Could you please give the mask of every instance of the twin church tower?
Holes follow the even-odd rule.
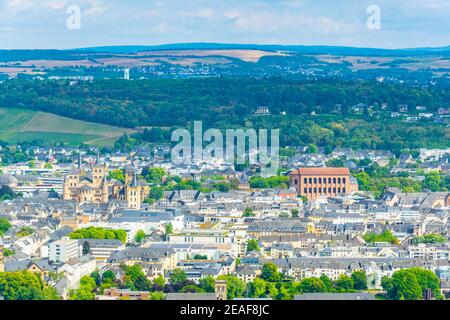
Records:
[[[138,179],[137,173],[135,167],[126,167],[124,177],[124,181],[108,179],[109,175],[108,165],[101,164],[97,157],[97,163],[90,168],[82,168],[81,164],[81,160],[79,160],[78,168],[73,168],[69,174],[65,177],[63,187],[63,200],[74,200],[78,202],[106,203],[113,199],[127,201],[129,209],[139,210],[143,201],[149,196],[150,188],[144,179]]]

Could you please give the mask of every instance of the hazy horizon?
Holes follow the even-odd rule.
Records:
[[[287,46],[285,47],[294,46],[317,47],[344,47],[366,49],[396,50],[422,49],[436,49],[450,47],[450,39],[449,44],[440,46],[416,47],[403,47],[393,48],[373,47],[353,46],[337,45],[317,44],[313,45],[309,44],[291,43],[284,44],[274,43],[253,43],[213,42],[189,42],[167,43],[145,44],[113,44],[97,46],[91,46],[62,49],[61,50],[71,50],[95,48],[110,47],[150,47],[167,46],[204,44],[209,45],[225,45],[248,46]],[[43,48],[43,50],[60,50],[56,48]]]
[[[429,46],[411,47],[394,47],[392,48],[382,47],[352,46],[342,45],[314,44],[289,43],[285,44],[275,43],[255,43],[211,42],[178,42],[176,43],[165,43],[143,44],[115,44],[113,43],[109,44],[75,47],[60,48],[56,47],[28,48],[29,47],[17,48],[6,48],[0,47],[0,50],[69,50],[84,50],[93,48],[124,47],[149,47],[168,46],[196,44],[219,45],[226,45],[249,46],[287,46],[285,47],[293,46],[316,47],[343,47],[365,49],[395,50],[424,49],[436,49],[450,47],[450,45]]]
[[[325,46],[341,46],[390,49],[428,47],[442,47],[450,45],[450,0],[389,1],[385,0],[370,1],[350,0],[330,3],[324,0],[249,0],[245,2],[234,0],[226,0],[214,2],[203,0],[193,0],[186,3],[180,0],[136,0],[131,3],[118,0],[0,0],[0,48],[5,49],[66,49],[108,46],[145,46],[181,43],[211,43]],[[374,15],[373,6],[379,10],[379,28],[369,28],[367,22]],[[78,25],[72,28],[68,28],[68,21],[79,14]]]

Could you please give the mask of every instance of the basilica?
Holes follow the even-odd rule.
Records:
[[[79,202],[107,203],[110,200],[114,199],[127,201],[129,209],[134,209],[139,210],[142,202],[148,197],[150,190],[148,185],[145,180],[138,178],[135,168],[129,167],[125,169],[125,181],[108,180],[109,173],[107,165],[97,164],[88,169],[78,167],[78,169],[74,167],[71,171],[65,178],[63,186],[63,199],[68,200],[75,200]]]

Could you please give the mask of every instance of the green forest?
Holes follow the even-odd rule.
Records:
[[[288,146],[315,144],[320,147],[351,147],[355,149],[381,149],[397,151],[407,149],[449,147],[450,130],[444,125],[426,121],[408,123],[390,117],[390,111],[397,111],[400,104],[408,105],[410,113],[415,113],[417,104],[427,106],[427,112],[435,112],[438,108],[445,107],[450,99],[450,89],[446,87],[418,87],[359,81],[322,80],[318,81],[298,81],[275,78],[254,79],[209,78],[180,80],[172,79],[160,79],[133,81],[113,80],[101,80],[70,85],[65,81],[37,81],[17,80],[7,81],[0,86],[0,107],[15,108],[44,111],[76,119],[130,128],[149,127],[140,138],[152,142],[166,142],[172,127],[190,127],[195,119],[203,121],[204,127],[229,128],[245,127],[262,128],[280,128],[281,145]],[[351,107],[360,103],[374,106],[373,111],[354,113]],[[258,106],[268,106],[273,115],[261,117],[253,116]],[[387,110],[382,110],[378,107],[387,102]]]

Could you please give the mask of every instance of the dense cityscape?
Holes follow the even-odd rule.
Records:
[[[1,286],[4,299],[109,299],[186,299],[190,300],[260,298],[286,300],[323,299],[337,295],[351,299],[422,299],[425,291],[429,298],[444,299],[449,291],[449,172],[450,149],[422,149],[416,154],[402,154],[398,157],[387,151],[336,148],[330,152],[311,146],[283,149],[278,176],[262,177],[258,166],[236,166],[222,161],[216,161],[174,165],[170,160],[170,144],[139,145],[126,152],[100,152],[107,150],[93,147],[39,146],[31,145],[4,145],[0,152],[3,160],[7,154],[15,159],[1,169],[0,231],[2,235],[0,273],[0,283],[9,283],[8,287]],[[401,279],[412,274],[419,279],[407,288],[399,286]],[[18,290],[23,281],[27,282],[28,290]],[[38,275],[41,281],[36,282],[33,275]]]
[[[450,0],[344,1],[282,0],[212,1],[0,0],[0,306],[22,315],[91,317],[98,311],[101,318],[138,317],[177,319],[279,318],[290,310],[298,318],[310,312],[331,319],[350,314],[391,316],[388,306],[399,306],[403,316],[428,306],[431,316],[450,299],[450,45]]]

